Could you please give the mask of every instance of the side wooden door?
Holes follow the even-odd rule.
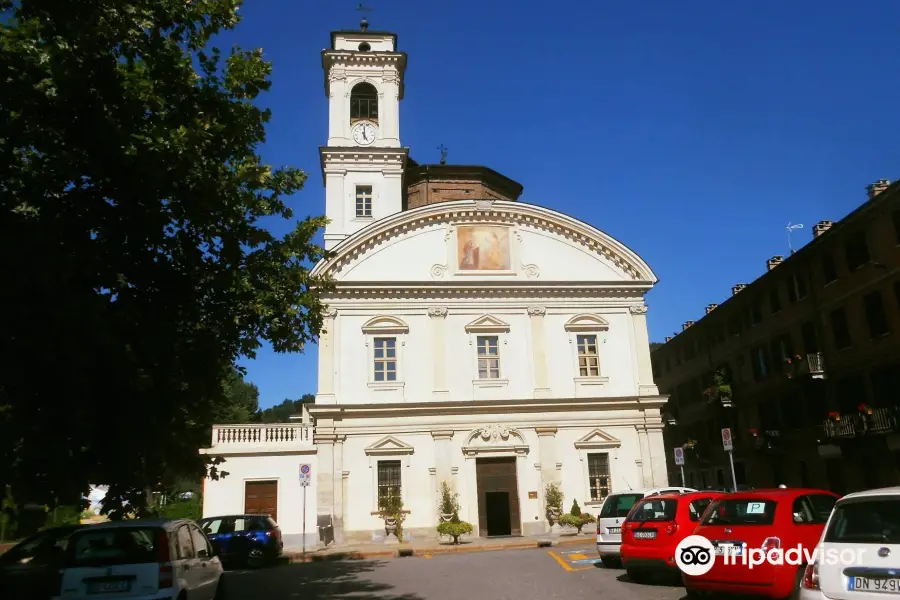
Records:
[[[269,515],[273,520],[278,521],[277,514],[277,481],[248,481],[245,485],[245,502],[244,514],[250,514]]]

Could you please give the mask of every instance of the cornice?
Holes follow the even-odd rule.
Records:
[[[627,410],[643,410],[663,407],[668,399],[667,395],[641,397],[630,396],[599,398],[527,399],[436,402],[411,402],[407,403],[315,405],[309,408],[310,415],[320,419],[341,419],[402,416],[406,418],[420,416],[448,415],[464,411],[467,415],[480,414],[493,414],[507,412],[519,414],[528,413],[569,412]]]
[[[560,282],[556,283],[540,282],[518,282],[488,281],[475,283],[470,280],[462,282],[433,282],[410,283],[396,282],[338,282],[328,294],[327,299],[341,300],[346,299],[399,299],[403,300],[422,299],[462,300],[475,299],[519,299],[523,300],[556,298],[565,299],[581,298],[586,299],[605,299],[618,298],[623,300],[640,298],[653,287],[651,282]]]
[[[327,273],[334,276],[358,258],[384,242],[401,234],[439,225],[492,222],[521,226],[552,233],[580,245],[593,253],[602,255],[624,272],[636,283],[656,284],[657,278],[648,265],[635,253],[613,238],[591,226],[561,213],[535,205],[505,201],[482,201],[462,200],[451,202],[441,202],[398,213],[383,219],[348,237],[333,249],[333,257],[316,265],[314,274]]]

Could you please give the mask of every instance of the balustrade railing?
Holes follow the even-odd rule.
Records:
[[[243,445],[248,446],[283,445],[303,445],[312,443],[312,426],[308,424],[273,424],[259,425],[254,424],[250,425],[214,425],[212,432],[212,446],[230,446]]]
[[[884,434],[898,431],[900,422],[900,407],[884,407],[871,410],[871,414],[865,413],[846,415],[841,415],[839,421],[831,418],[825,420],[823,425],[825,436],[829,438],[845,438],[872,435]]]

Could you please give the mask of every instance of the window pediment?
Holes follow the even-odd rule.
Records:
[[[565,326],[565,330],[571,332],[598,332],[608,330],[610,324],[604,319],[598,315],[590,314],[581,314],[573,317],[566,322]]]
[[[390,316],[379,316],[371,319],[362,326],[362,332],[365,334],[405,334],[409,332],[409,327],[405,322],[398,318]]]
[[[597,428],[581,438],[574,443],[575,447],[579,449],[591,450],[596,449],[608,449],[619,448],[621,445],[621,441],[614,437]]]
[[[485,315],[473,321],[465,326],[466,333],[506,333],[510,331],[510,325],[496,317],[489,315]]]
[[[401,441],[392,436],[387,436],[369,446],[365,449],[365,453],[370,456],[380,456],[403,455],[413,454],[414,447]]]

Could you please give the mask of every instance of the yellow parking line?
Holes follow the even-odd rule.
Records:
[[[562,568],[568,572],[572,572],[573,568],[568,565],[559,555],[552,551],[548,551],[548,554],[553,557],[556,561]]]
[[[585,560],[588,558],[585,554],[579,553],[568,554],[568,558],[572,560]]]

